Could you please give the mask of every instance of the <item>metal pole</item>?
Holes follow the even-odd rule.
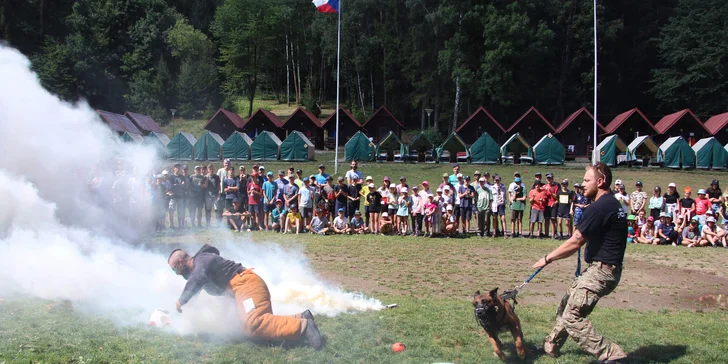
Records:
[[[343,1],[339,1],[338,17],[337,40],[337,83],[336,106],[336,117],[335,140],[335,170],[334,168],[335,175],[338,174],[338,158],[339,136],[340,138],[339,129],[339,119],[340,85],[340,49],[341,27],[341,17],[342,5]]]
[[[598,85],[597,72],[598,63],[597,54],[598,50],[597,35],[597,0],[593,0],[593,16],[594,38],[594,103],[593,116],[594,120],[593,131],[593,151],[592,162],[595,163],[598,161],[597,156],[598,156],[597,145],[597,90]]]

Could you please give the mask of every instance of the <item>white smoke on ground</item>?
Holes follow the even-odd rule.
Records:
[[[133,170],[137,179],[148,175],[156,164],[154,150],[121,142],[84,101],[73,104],[62,101],[42,88],[26,57],[13,49],[0,45],[0,93],[0,200],[3,206],[0,211],[0,297],[15,295],[52,300],[70,300],[80,309],[106,316],[123,325],[145,323],[155,308],[172,310],[185,282],[167,267],[167,253],[155,253],[127,244],[124,239],[144,234],[145,224],[131,227],[115,218],[111,210],[109,194],[116,158],[125,159],[126,170]],[[253,268],[267,282],[272,296],[274,312],[278,314],[295,314],[309,307],[316,314],[333,316],[341,313],[382,309],[382,302],[333,287],[316,277],[302,252],[288,252],[273,244],[255,244],[226,233],[216,245],[225,257]],[[236,332],[239,328],[231,300],[202,294],[191,301],[182,315],[172,315],[175,326],[183,334]],[[89,171],[101,179],[99,193],[92,193],[88,184]],[[148,201],[141,199],[132,212],[138,217],[148,210]],[[193,246],[187,250],[193,255],[199,246]]]

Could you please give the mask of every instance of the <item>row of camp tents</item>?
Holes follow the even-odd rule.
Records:
[[[531,147],[518,133],[514,134],[501,146],[488,133],[484,133],[470,146],[456,133],[452,133],[441,144],[435,145],[424,132],[417,135],[408,143],[403,143],[395,133],[390,132],[376,144],[362,132],[357,132],[345,145],[345,161],[357,160],[361,161],[466,162],[477,164],[517,163],[526,164],[559,165],[565,162],[566,149],[551,133],[544,136]],[[206,131],[198,139],[186,132],[180,132],[170,140],[165,134],[153,132],[144,137],[124,132],[120,137],[122,141],[150,145],[156,148],[160,157],[175,160],[271,160],[300,161],[315,160],[313,143],[299,131],[292,131],[283,142],[273,132],[263,131],[253,139],[244,133],[234,132],[226,141],[215,132]],[[728,169],[728,145],[723,146],[713,137],[703,138],[691,146],[682,136],[672,137],[658,146],[650,136],[640,136],[627,144],[617,135],[608,135],[597,147],[599,160],[610,166],[625,164],[634,165],[653,165],[674,168]]]
[[[616,135],[611,135],[604,138],[597,148],[600,160],[608,165],[613,166],[621,164],[640,165],[644,166],[653,165],[676,169],[680,168],[687,169],[697,168],[704,169],[728,169],[728,145],[723,146],[715,137],[708,137],[699,140],[691,146],[682,136],[668,138],[665,142],[658,146],[650,136],[639,136],[627,145]]]
[[[300,132],[296,131],[291,132],[283,142],[272,132],[264,131],[257,135],[253,141],[246,133],[235,132],[226,140],[213,132],[207,131],[198,138],[189,133],[179,132],[170,140],[165,134],[153,132],[143,137],[126,132],[121,135],[120,139],[125,142],[136,143],[153,146],[157,151],[158,157],[174,160],[186,160],[217,161],[222,159],[241,160],[270,160],[303,161],[315,159],[313,143]]]

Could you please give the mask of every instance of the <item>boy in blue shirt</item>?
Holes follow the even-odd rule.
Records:
[[[272,230],[279,233],[283,229],[285,221],[285,217],[287,212],[283,207],[283,200],[277,199],[275,203],[275,207],[270,213],[272,226]]]
[[[277,189],[277,184],[273,180],[273,172],[267,172],[267,180],[263,183],[262,187],[263,191],[263,196],[264,226],[265,230],[271,230],[269,223],[269,216],[275,208],[275,203],[278,187]]]

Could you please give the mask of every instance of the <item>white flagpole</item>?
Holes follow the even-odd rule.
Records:
[[[597,76],[597,69],[598,65],[597,58],[598,45],[597,40],[597,0],[593,0],[593,10],[594,44],[594,103],[593,116],[594,120],[593,131],[593,151],[592,162],[595,163],[598,161],[597,140],[597,92],[598,83]]]
[[[336,107],[336,117],[335,140],[335,167],[334,169],[335,175],[338,174],[338,158],[339,136],[340,138],[339,129],[339,113],[340,91],[340,49],[341,27],[341,21],[342,1],[339,2],[338,16],[337,39],[337,84]]]

